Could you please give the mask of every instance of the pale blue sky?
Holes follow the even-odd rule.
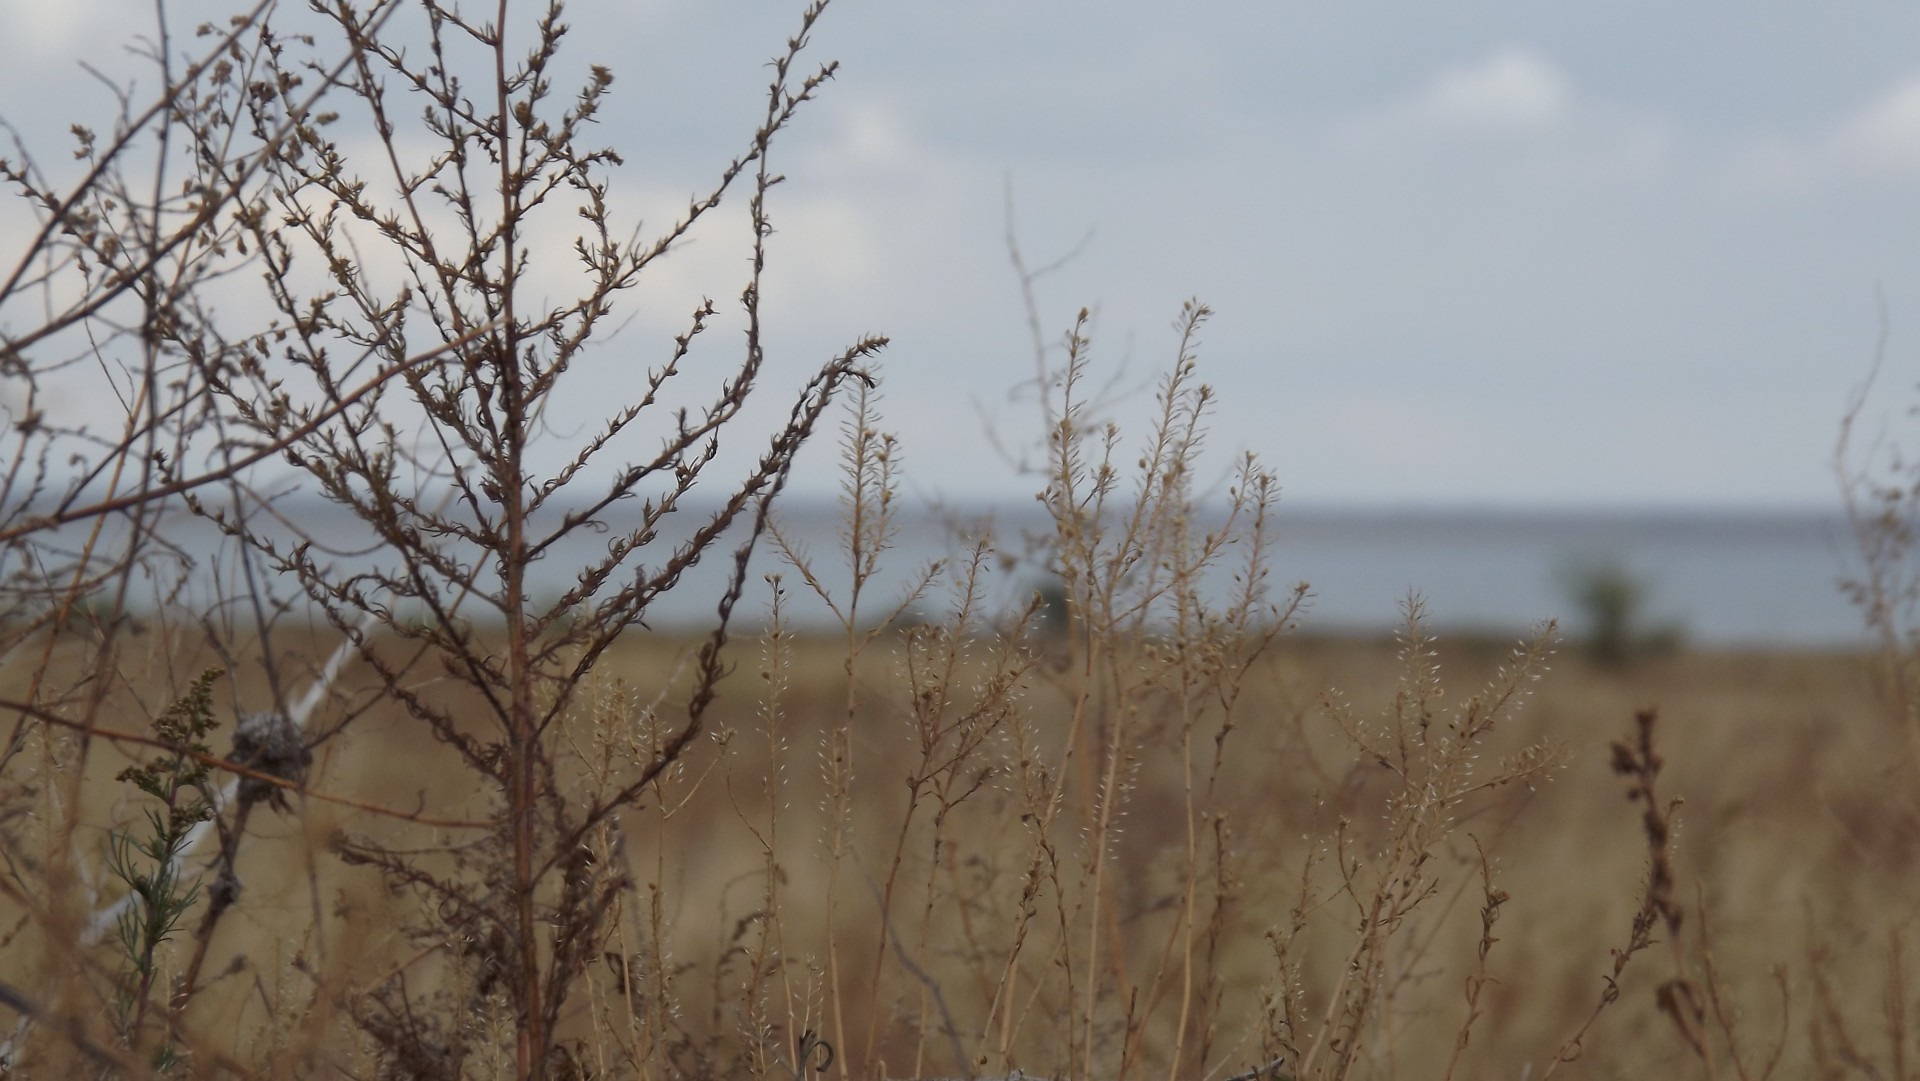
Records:
[[[1830,454],[1841,410],[1872,358],[1882,288],[1892,323],[1885,412],[1894,416],[1920,365],[1920,8],[1906,3],[1327,4],[837,0],[816,32],[812,56],[842,60],[841,75],[777,151],[776,272],[766,291],[785,385],[860,331],[890,333],[887,412],[904,439],[913,490],[965,498],[1022,495],[1031,488],[991,451],[983,415],[1015,440],[1034,430],[1029,403],[1007,394],[1033,368],[1003,239],[1005,185],[1015,189],[1023,246],[1041,262],[1093,235],[1082,256],[1045,282],[1040,301],[1056,332],[1082,303],[1100,311],[1098,357],[1147,385],[1174,346],[1169,324],[1190,294],[1219,311],[1203,342],[1203,373],[1222,393],[1214,449],[1259,451],[1296,503],[1818,507],[1833,500]],[[773,56],[797,21],[798,4],[770,0],[584,1],[573,6],[572,64],[606,63],[619,79],[601,134],[627,156],[614,190],[656,222],[745,143]],[[4,0],[8,20],[25,29],[0,43],[0,112],[19,119],[24,95],[88,85],[72,65],[127,31],[126,5],[93,0],[66,8]],[[736,297],[742,250],[725,226],[682,251],[571,408],[586,413],[620,391],[621,352],[652,359],[692,296]],[[1147,412],[1144,393],[1116,406],[1120,419]]]

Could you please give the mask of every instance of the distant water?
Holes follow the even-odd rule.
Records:
[[[1409,588],[1421,591],[1438,626],[1506,630],[1549,616],[1577,634],[1582,613],[1572,597],[1578,578],[1611,567],[1642,585],[1646,625],[1673,627],[1692,643],[1712,645],[1847,646],[1866,639],[1859,611],[1839,591],[1842,580],[1858,573],[1859,557],[1840,516],[1809,513],[1646,512],[1362,512],[1306,510],[1283,516],[1277,562],[1285,573],[1311,582],[1318,598],[1311,623],[1330,628],[1374,630],[1388,624]]]
[[[1410,511],[1283,507],[1277,513],[1272,561],[1275,592],[1304,579],[1314,594],[1301,628],[1308,633],[1375,634],[1393,631],[1410,590],[1424,596],[1432,626],[1441,631],[1520,633],[1542,619],[1559,618],[1568,633],[1579,634],[1581,612],[1571,598],[1579,576],[1614,567],[1642,585],[1646,626],[1674,628],[1695,645],[1843,647],[1865,640],[1861,619],[1838,590],[1858,560],[1839,517],[1815,513]],[[918,510],[904,514],[879,584],[862,604],[870,619],[889,607],[915,569],[965,547],[952,520],[979,520],[984,510],[955,514]],[[789,500],[781,519],[789,538],[815,561],[815,573],[832,591],[845,592],[837,508]],[[709,622],[731,551],[714,553],[649,610],[648,623],[656,629],[695,629]],[[736,617],[747,630],[764,621],[769,593],[762,576],[781,572],[795,624],[821,626],[828,616],[793,571],[764,544]],[[360,571],[380,561],[335,509],[321,505],[283,505],[283,517],[338,547],[340,570]],[[535,595],[559,596],[582,563],[605,550],[606,532],[559,544],[536,566]],[[235,563],[204,524],[175,518],[168,531],[180,550],[234,582]],[[989,573],[993,594],[1002,604],[1029,593],[1042,579],[1020,565],[995,564]],[[1002,512],[997,533],[1017,552],[1021,531],[1042,526],[1035,503]],[[937,591],[919,606],[930,617],[949,602]],[[686,511],[671,532],[682,536],[698,519]],[[657,565],[665,551],[657,544],[641,563]]]
[[[1572,598],[1582,577],[1608,572],[1620,573],[1640,587],[1644,627],[1675,630],[1689,643],[1717,646],[1846,647],[1866,641],[1861,616],[1840,592],[1841,580],[1857,573],[1859,558],[1841,517],[1816,513],[1412,511],[1282,507],[1277,514],[1271,572],[1276,592],[1295,581],[1307,582],[1313,595],[1301,629],[1308,633],[1383,635],[1399,628],[1409,593],[1421,595],[1432,627],[1443,632],[1520,633],[1551,617],[1569,634],[1580,634],[1583,613]],[[938,550],[939,533],[916,528],[906,532],[903,556],[924,558]],[[1029,528],[1037,524],[1030,509],[1018,516]]]

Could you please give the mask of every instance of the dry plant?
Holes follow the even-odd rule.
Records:
[[[75,1049],[116,1069],[217,1072],[239,1068],[208,1037],[221,1018],[199,1007],[207,949],[247,890],[240,873],[251,811],[338,798],[310,766],[375,703],[423,727],[477,788],[451,808],[346,800],[375,823],[325,842],[348,864],[370,867],[411,904],[396,918],[407,955],[381,962],[341,936],[316,884],[305,948],[264,999],[304,1036],[264,1070],[452,1077],[487,1068],[537,1078],[574,1068],[558,1025],[586,966],[600,959],[615,899],[633,886],[620,860],[595,855],[699,737],[725,667],[720,654],[770,508],[821,413],[885,339],[862,339],[807,379],[756,461],[722,479],[720,445],[767,379],[760,291],[772,231],[770,146],[835,71],[798,67],[825,0],[810,4],[774,67],[763,114],[736,157],[660,236],[644,240],[614,221],[607,178],[621,157],[588,141],[614,75],[596,65],[575,95],[555,96],[555,64],[567,29],[558,2],[524,18],[504,3],[483,23],[455,4],[378,2],[283,13],[270,4],[197,32],[202,52],[183,62],[165,15],[146,53],[164,89],[144,106],[125,88],[109,136],[75,125],[77,173],[48,173],[23,145],[0,169],[35,222],[0,292],[14,454],[0,486],[0,534],[13,558],[6,626],[14,718],[0,761],[7,783],[8,895],[27,915],[41,973],[72,973],[35,990],[4,988],[22,1021],[4,1056],[20,1072],[57,1072]],[[535,456],[556,391],[615,327],[621,294],[742,186],[751,258],[738,306],[745,347],[702,406],[677,405],[671,390],[721,311],[705,302],[624,403],[554,468]],[[563,722],[602,655],[703,557],[730,567],[680,701],[681,721],[653,744],[572,742]],[[112,833],[109,864],[133,905],[95,889],[81,834],[90,764],[107,741],[148,755],[132,781],[165,808]],[[300,621],[343,637],[374,688],[318,717],[288,701],[283,640]],[[272,705],[241,718],[226,756],[211,753],[213,674],[149,702],[152,670],[177,666],[199,640],[233,669],[265,668]],[[536,597],[528,569],[572,537],[612,530],[612,538],[559,597]],[[160,527],[189,514],[227,537],[216,564]],[[85,912],[119,908],[121,965],[101,955]],[[220,841],[210,887],[196,889],[186,857],[206,825]],[[364,161],[330,133],[344,112],[362,113],[377,139]],[[128,656],[137,588],[152,582],[148,656]],[[186,957],[162,978],[156,959],[190,911],[199,914]],[[96,371],[91,399],[124,422],[56,419]],[[543,240],[567,220],[580,235],[556,263]],[[570,261],[579,292],[562,304],[545,298]],[[291,496],[317,493],[330,507],[325,528]],[[126,706],[155,719],[151,735],[120,719]]]
[[[1384,718],[1365,718],[1330,698],[1328,712],[1351,741],[1354,756],[1346,774],[1349,789],[1366,792],[1384,780],[1384,791],[1354,809],[1384,799],[1382,824],[1357,821],[1351,811],[1337,814],[1327,840],[1304,855],[1299,890],[1290,921],[1269,936],[1277,966],[1276,985],[1269,997],[1270,1039],[1291,1053],[1299,1077],[1399,1076],[1409,1068],[1397,1043],[1409,1027],[1438,1020],[1422,1017],[1416,985],[1431,964],[1437,927],[1453,904],[1477,879],[1482,900],[1478,941],[1465,982],[1465,1005],[1442,1076],[1454,1077],[1483,1010],[1479,999],[1489,980],[1494,924],[1508,896],[1495,885],[1486,841],[1462,830],[1463,819],[1482,814],[1498,789],[1527,793],[1559,767],[1563,753],[1550,742],[1529,742],[1496,757],[1490,770],[1483,765],[1497,727],[1508,725],[1550,656],[1553,628],[1549,624],[1516,650],[1484,691],[1450,708],[1445,702],[1434,646],[1424,631],[1422,606],[1416,597],[1407,604],[1403,682]],[[1330,932],[1308,935],[1330,907],[1351,920],[1346,953],[1317,990],[1308,983],[1314,951],[1339,938]],[[1472,857],[1458,848],[1463,834],[1472,844]]]
[[[1697,905],[1698,943],[1690,946],[1686,931],[1687,911],[1677,897],[1673,849],[1679,798],[1661,802],[1655,787],[1665,761],[1655,748],[1656,711],[1637,712],[1633,736],[1612,745],[1612,770],[1627,781],[1627,800],[1639,808],[1648,854],[1648,868],[1640,905],[1634,914],[1626,948],[1613,950],[1611,971],[1605,975],[1603,992],[1583,1024],[1563,1043],[1542,1076],[1549,1077],[1582,1054],[1586,1037],[1599,1016],[1620,1000],[1623,975],[1634,956],[1653,945],[1662,931],[1672,959],[1671,975],[1656,986],[1653,1002],[1709,1079],[1719,1077],[1726,1067],[1742,1081],[1772,1077],[1786,1051],[1791,1018],[1791,991],[1783,968],[1774,969],[1774,981],[1780,996],[1780,1018],[1773,1043],[1762,1061],[1750,1061],[1752,1036],[1743,1030],[1728,987],[1715,966],[1708,906],[1703,897]]]
[[[1877,828],[1903,856],[1920,843],[1920,804],[1914,800],[1914,779],[1920,776],[1920,468],[1896,431],[1867,433],[1877,382],[1886,363],[1890,332],[1885,299],[1881,296],[1879,333],[1868,375],[1855,390],[1842,417],[1833,458],[1846,524],[1858,551],[1853,575],[1842,583],[1843,591],[1859,609],[1874,646],[1872,654],[1884,711],[1884,735],[1870,740],[1874,745],[1899,744],[1880,756],[1878,773],[1867,779],[1876,795],[1872,814]],[[1810,1055],[1821,1077],[1909,1077],[1915,1055],[1904,941],[1917,904],[1909,881],[1898,899],[1899,911],[1874,934],[1878,946],[1864,963],[1838,953],[1824,924],[1835,916],[1807,903],[1805,954],[1813,1002],[1809,1030]],[[1865,1018],[1849,990],[1879,985],[1878,1015]],[[1876,1028],[1883,1034],[1874,1041],[1860,1035]]]
[[[1910,459],[1898,442],[1881,433],[1868,438],[1860,429],[1871,420],[1868,410],[1886,353],[1888,332],[1883,300],[1880,334],[1870,371],[1854,393],[1841,420],[1833,461],[1847,525],[1858,552],[1857,575],[1843,582],[1843,590],[1859,609],[1875,642],[1889,720],[1907,747],[1907,768],[1920,771],[1920,566],[1915,565],[1920,549],[1920,464]],[[1920,816],[1920,808],[1908,807],[1908,817]]]
[[[732,872],[700,866],[698,896],[720,895],[717,911],[657,892],[623,923],[597,1020],[615,1073],[799,1077],[839,1070],[853,1077],[1397,1077],[1402,1042],[1419,1039],[1432,1004],[1420,968],[1464,956],[1468,987],[1437,1076],[1465,1076],[1468,1042],[1493,973],[1493,926],[1506,896],[1493,882],[1495,828],[1482,852],[1461,824],[1524,799],[1560,762],[1554,747],[1506,736],[1550,651],[1545,627],[1480,695],[1448,705],[1418,602],[1410,606],[1403,687],[1381,719],[1328,700],[1329,762],[1291,762],[1271,750],[1298,737],[1246,708],[1252,682],[1307,599],[1305,585],[1274,595],[1269,570],[1276,482],[1251,456],[1240,458],[1218,492],[1205,490],[1203,442],[1214,391],[1199,380],[1198,337],[1210,312],[1191,302],[1177,321],[1175,353],[1138,442],[1088,403],[1092,350],[1084,311],[1062,343],[1037,342],[1048,465],[1041,495],[1051,530],[1010,545],[980,526],[949,560],[889,581],[878,570],[893,537],[902,451],[865,388],[847,405],[838,570],[775,527],[789,570],[779,577],[760,668],[762,705],[725,734],[722,776],[689,769],[673,779],[639,859],[656,882],[712,859],[713,812],[729,815],[755,855]],[[838,662],[797,673],[788,614],[795,588],[832,613]],[[996,610],[990,577],[1009,572],[1062,583],[1067,618],[1050,621],[1043,595]],[[1282,839],[1316,777],[1326,781],[1314,839]],[[1474,927],[1449,918],[1455,900],[1476,885],[1483,899]],[[652,975],[647,1002],[622,1003],[634,971]],[[946,598],[941,616],[893,630],[909,607],[922,612]],[[817,770],[798,770],[805,739],[814,742]]]

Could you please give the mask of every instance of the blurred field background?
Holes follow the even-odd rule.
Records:
[[[1657,1001],[1661,986],[1710,960],[1735,1042],[1720,1048],[1723,1076],[1864,1076],[1903,1053],[1888,1037],[1914,899],[1915,815],[1902,751],[1866,652],[1691,650],[1605,663],[1565,640],[1483,752],[1490,759],[1537,740],[1565,749],[1551,770],[1461,805],[1431,849],[1432,896],[1406,918],[1387,954],[1379,1023],[1361,1048],[1358,1077],[1541,1077],[1593,1013],[1647,889],[1649,845],[1608,753],[1641,708],[1659,707],[1660,796],[1681,799],[1672,854],[1686,937],[1680,961],[1663,941],[1635,957],[1620,979],[1621,999],[1588,1030],[1562,1077],[1699,1076],[1699,1059]],[[820,635],[736,641],[710,735],[602,846],[633,878],[607,951],[569,1013],[580,1059],[633,1055],[686,1075],[720,1066],[739,1029],[797,1023],[874,1049],[888,1077],[934,1076],[953,1069],[928,988],[938,986],[967,1043],[1000,1058],[992,1001],[1027,868],[1016,743],[1057,750],[1071,723],[1056,664],[1043,656],[1005,724],[972,757],[989,774],[931,841],[925,812],[908,827],[905,779],[926,770],[917,742],[909,646],[889,632],[847,669],[847,640]],[[1340,835],[1368,858],[1392,844],[1396,778],[1356,750],[1327,709],[1336,700],[1360,717],[1390,715],[1407,671],[1404,641],[1285,635],[1250,670],[1213,812],[1230,824],[1229,858],[1205,1067],[1183,1076],[1230,1076],[1270,1060],[1275,995],[1292,983],[1310,1002],[1337,978],[1356,914],[1325,876]],[[416,995],[448,978],[449,947],[408,938],[405,891],[326,852],[341,838],[373,833],[426,865],[456,860],[462,831],[401,824],[336,803],[302,800],[295,815],[258,816],[240,869],[246,900],[217,931],[189,1018],[244,1058],[325,1034],[303,1003],[317,984],[361,996],[396,972],[412,973]],[[1165,696],[1139,713],[1109,934],[1126,962],[1100,978],[1148,984],[1180,905],[1186,784]],[[371,805],[485,819],[490,803],[437,743],[394,707],[375,704],[319,756],[310,787]],[[622,739],[648,740],[677,690],[692,642],[634,633],[602,662],[591,715],[566,737],[605,745],[608,724],[632,724]],[[1071,940],[1039,955],[1006,1050],[1032,1076],[1061,1076],[1077,1007],[1044,969],[1085,946]],[[1498,681],[1516,642],[1463,636],[1434,644],[1449,706]],[[207,662],[156,629],[129,639],[150,677],[112,692],[148,712]],[[1456,1069],[1447,1065],[1467,1009],[1462,983],[1481,940],[1484,897],[1477,844],[1489,852],[1500,904],[1478,1021]],[[140,749],[101,747],[91,771],[88,844],[132,820],[138,800],[109,778]],[[743,1015],[741,992],[770,933],[794,966],[767,1017]],[[880,881],[899,846],[894,958],[871,985]],[[30,923],[10,899],[0,971],[45,970]],[[1149,1062],[1164,1056],[1171,1037],[1164,1014],[1135,1037]],[[1274,944],[1299,918],[1309,925],[1282,968]],[[378,690],[348,671],[346,697],[364,705]],[[1125,1025],[1108,1016],[1094,1042],[1121,1041]],[[847,847],[831,894],[833,837]],[[777,719],[767,713],[771,673],[779,672]],[[769,839],[778,875],[769,907]],[[1303,873],[1313,897],[1300,913]]]

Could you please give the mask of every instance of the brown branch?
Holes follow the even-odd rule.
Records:
[[[318,412],[310,420],[261,448],[228,462],[217,470],[134,492],[128,495],[31,519],[18,526],[0,531],[0,544],[34,533],[76,521],[90,520],[231,479],[253,465],[290,449],[300,441],[313,434],[347,409],[391,380],[471,341],[492,330],[496,323],[489,323],[427,351],[381,370],[362,385]]]
[[[267,784],[292,794],[396,819],[434,827],[465,829],[493,829],[499,826],[503,820],[473,820],[444,818],[390,808],[310,788],[270,773],[263,772],[230,760],[153,736],[114,730],[62,717],[30,704],[0,699],[0,709],[12,710],[48,724],[116,742],[129,743],[178,753],[196,762],[245,779]]]

